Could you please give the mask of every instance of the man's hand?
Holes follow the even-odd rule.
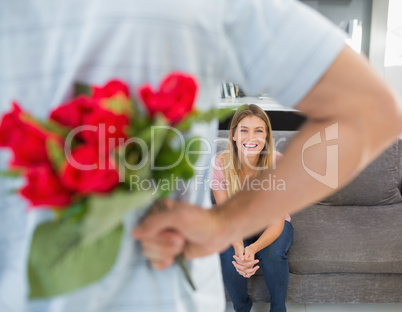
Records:
[[[167,230],[162,232],[157,236],[141,241],[142,251],[143,255],[148,259],[152,267],[156,269],[164,269],[174,264],[174,260],[176,256],[182,252],[185,244],[185,239],[179,234],[171,230]]]
[[[144,256],[151,261],[151,265],[158,269],[163,269],[173,264],[176,256],[182,253],[186,259],[205,256],[221,251],[228,247],[230,240],[230,235],[226,235],[216,210],[205,210],[198,206],[192,205],[182,202],[177,202],[170,200],[164,200],[163,203],[166,209],[160,212],[149,214],[133,231],[133,235],[142,245]],[[182,238],[185,237],[186,241]]]

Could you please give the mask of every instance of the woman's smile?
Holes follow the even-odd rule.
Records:
[[[247,149],[254,149],[258,147],[258,144],[256,144],[244,143],[243,146]]]

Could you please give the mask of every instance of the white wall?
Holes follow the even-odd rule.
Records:
[[[387,21],[387,30],[385,47],[384,68],[384,72],[385,78],[390,84],[394,86],[402,97],[402,0],[389,0],[388,16]]]
[[[402,0],[373,0],[371,31],[370,46],[370,62],[381,76],[390,84],[392,85],[402,98],[402,6]]]

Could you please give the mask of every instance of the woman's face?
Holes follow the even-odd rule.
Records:
[[[265,122],[260,118],[256,116],[247,116],[241,120],[237,126],[235,133],[233,135],[233,139],[236,143],[236,145],[240,154],[245,156],[248,158],[253,158],[259,155],[263,149],[266,141],[267,136],[267,132]]]

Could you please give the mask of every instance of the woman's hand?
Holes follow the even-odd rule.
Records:
[[[257,251],[254,247],[254,245],[252,244],[248,246],[244,249],[244,259],[247,261],[251,261],[255,259],[255,255]]]
[[[242,261],[238,256],[235,255],[233,256],[235,260],[232,263],[236,269],[237,272],[242,276],[246,278],[250,278],[259,268],[259,266],[254,266],[260,261],[258,260],[246,260]]]
[[[244,245],[242,240],[241,240],[232,244],[232,245],[234,249],[235,255],[241,259],[241,261],[244,261],[244,249],[245,251]]]
[[[232,262],[238,273],[244,277],[248,278],[255,274],[256,271],[258,270],[259,266],[255,266],[259,261],[260,260],[255,260],[255,255],[256,251],[253,245],[253,244],[250,245],[244,248],[244,244],[243,246],[242,244],[244,252],[245,253],[240,256],[236,253],[234,256],[235,261]]]

